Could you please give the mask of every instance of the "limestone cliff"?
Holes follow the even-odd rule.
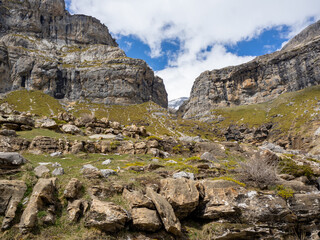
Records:
[[[196,79],[192,89],[190,98],[183,110],[184,118],[200,118],[204,119],[206,115],[210,116],[210,111],[215,108],[237,105],[259,103],[268,101],[273,99],[285,92],[296,91],[320,83],[320,63],[319,59],[320,47],[320,21],[306,29],[294,38],[280,51],[270,54],[258,57],[251,61],[241,65],[223,68],[219,70],[207,71],[203,73]]]
[[[0,93],[23,88],[30,90],[41,90],[59,99],[75,100],[86,99],[101,103],[126,105],[152,101],[167,108],[167,94],[162,79],[156,76],[143,60],[128,58],[110,35],[107,27],[102,24],[95,18],[82,15],[71,15],[65,9],[65,0],[36,0],[20,1],[2,0],[0,6]]]

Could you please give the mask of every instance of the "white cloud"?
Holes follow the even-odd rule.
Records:
[[[263,30],[287,24],[290,28],[289,37],[291,37],[308,24],[308,20],[312,17],[319,19],[320,15],[320,0],[212,0],[71,0],[70,9],[75,13],[81,13],[94,16],[106,24],[113,34],[127,35],[131,34],[136,36],[151,47],[151,57],[157,57],[164,53],[161,48],[161,41],[171,39],[179,39],[181,43],[181,50],[177,55],[173,56],[167,68],[158,72],[165,82],[170,99],[189,95],[194,79],[203,71],[240,63],[246,61],[252,57],[241,57],[228,53],[223,46],[227,44],[234,44],[239,41],[250,39],[259,35]],[[210,51],[203,51],[208,46],[213,46]]]

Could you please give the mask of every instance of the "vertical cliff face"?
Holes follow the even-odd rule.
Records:
[[[283,50],[270,54],[258,57],[248,63],[223,69],[204,72],[195,80],[188,103],[184,106],[183,113],[185,118],[205,118],[206,115],[210,116],[210,111],[215,108],[224,107],[235,105],[249,104],[265,102],[273,99],[285,92],[296,91],[320,83],[320,61],[319,57],[320,51],[320,21],[305,30],[294,38],[285,46]]]
[[[128,58],[108,32],[108,28],[94,18],[82,15],[70,15],[65,9],[65,0],[39,0],[17,1],[5,0],[0,2],[0,69],[1,73],[0,80],[0,93],[21,88],[41,90],[59,99],[66,99],[71,100],[86,99],[101,103],[112,104],[133,104],[152,101],[167,108],[167,94],[162,79],[158,78],[143,60]]]

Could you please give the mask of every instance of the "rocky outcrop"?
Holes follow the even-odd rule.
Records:
[[[22,88],[30,90],[40,90],[58,99],[76,100],[83,99],[88,99],[98,103],[127,105],[152,101],[167,108],[167,94],[162,79],[156,76],[143,60],[128,58],[122,50],[118,48],[117,44],[108,31],[107,27],[94,18],[82,15],[70,15],[65,9],[64,0],[50,0],[43,1],[33,0],[19,2],[15,1],[0,1],[0,73],[0,93]]]
[[[320,21],[305,30],[297,36],[280,51],[270,54],[258,57],[251,61],[241,65],[223,68],[224,69],[203,72],[195,81],[192,89],[190,98],[186,105],[182,108],[184,118],[200,118],[204,120],[212,119],[212,115],[210,111],[214,108],[265,102],[274,99],[281,94],[286,92],[295,91],[320,83],[320,66],[318,56],[320,52],[320,27],[319,29]]]
[[[18,153],[12,152],[0,152],[0,175],[3,174],[16,173],[14,172],[20,171],[20,167],[26,163],[27,161],[25,158]]]
[[[39,179],[37,183],[34,188],[28,204],[21,217],[19,226],[21,233],[26,233],[30,231],[35,227],[36,227],[40,216],[38,214],[39,211],[44,211],[46,216],[44,217],[48,219],[54,219],[54,215],[55,207],[57,201],[56,196],[56,184],[57,178],[51,178],[49,179]]]
[[[7,230],[11,225],[11,224],[15,217],[17,208],[24,195],[27,188],[26,184],[22,181],[18,181],[14,180],[11,181],[7,180],[0,180],[0,215],[5,215],[5,217],[2,223],[1,229],[3,230]]]

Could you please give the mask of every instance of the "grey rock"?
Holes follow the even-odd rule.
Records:
[[[2,129],[4,130],[0,130],[0,135],[5,136],[14,137],[18,136],[17,135],[15,130],[6,129]]]
[[[210,161],[217,161],[217,160],[212,153],[208,152],[204,152],[206,153],[203,153],[200,157],[201,160]]]
[[[112,175],[117,175],[117,172],[111,169],[101,169],[100,171],[103,177],[107,178]]]
[[[37,177],[41,177],[45,174],[50,172],[50,171],[46,166],[42,165],[38,166],[34,169],[34,172]]]
[[[35,0],[31,1],[3,1],[0,6],[0,24],[1,28],[0,37],[0,61],[1,70],[0,81],[0,94],[23,87],[29,90],[41,90],[58,99],[74,100],[89,99],[98,103],[127,105],[152,101],[163,107],[168,107],[167,94],[162,79],[154,75],[153,71],[143,60],[128,58],[110,35],[107,27],[94,18],[82,15],[72,15],[65,10],[65,0],[54,0],[46,1]]]
[[[84,164],[81,170],[82,171],[84,171],[86,169],[90,169],[98,171],[99,169],[90,164],[86,164],[85,166]]]
[[[56,168],[61,167],[61,164],[57,162],[53,164],[52,163],[52,167]]]
[[[58,125],[54,120],[50,119],[45,119],[41,125],[42,128],[50,129],[54,129],[58,128]]]
[[[12,152],[0,152],[0,168],[13,168],[18,167],[26,163],[26,159],[18,153]]]
[[[281,50],[268,55],[260,56],[247,63],[217,70],[203,72],[195,81],[191,93],[190,98],[182,110],[184,118],[195,118],[205,120],[213,119],[210,110],[219,107],[223,107],[247,104],[254,104],[268,101],[274,99],[283,93],[295,91],[314,85],[320,84],[320,74],[318,56],[320,52],[320,41],[319,37],[320,33],[320,20],[303,31],[293,39]]]
[[[194,180],[194,174],[192,173],[181,171],[182,172],[178,172],[173,174],[173,178],[177,179],[184,178]]]
[[[64,174],[64,169],[60,167],[58,168],[57,168],[52,171],[52,175],[55,176],[65,175]]]
[[[177,164],[177,162],[173,160],[168,160],[167,163],[176,164]]]
[[[77,134],[81,132],[81,131],[77,126],[69,124],[64,125],[62,127],[62,131],[66,132],[64,133],[73,134]]]
[[[104,161],[103,160],[102,165],[108,165],[112,162],[110,161],[112,160],[108,159]]]
[[[51,153],[50,156],[53,157],[58,157],[62,155],[62,152],[53,152],[55,153]]]

